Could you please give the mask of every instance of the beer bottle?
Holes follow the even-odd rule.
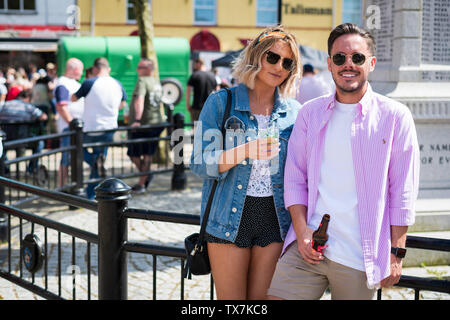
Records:
[[[313,232],[312,241],[312,248],[317,251],[321,253],[323,253],[325,246],[326,243],[328,239],[328,234],[326,233],[330,219],[330,217],[328,214],[324,214],[322,218],[322,220],[317,230]]]

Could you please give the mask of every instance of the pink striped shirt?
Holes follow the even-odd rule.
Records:
[[[370,84],[365,94],[358,104],[358,110],[351,127],[351,145],[357,197],[358,201],[357,207],[359,218],[364,264],[369,285],[374,285],[390,275],[390,269],[391,225],[402,226],[412,225],[415,220],[414,207],[418,192],[419,176],[419,150],[414,121],[408,108],[402,104],[372,91]],[[313,215],[318,197],[318,187],[325,134],[328,122],[335,106],[335,93],[309,101],[300,111],[289,140],[284,179],[284,199],[286,208],[296,204],[307,205],[307,222]],[[291,223],[291,225],[285,240],[283,251],[297,238]]]

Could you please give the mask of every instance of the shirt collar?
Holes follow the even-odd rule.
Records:
[[[367,89],[363,97],[362,98],[358,103],[358,109],[362,115],[363,116],[365,116],[369,110],[371,105],[372,98],[373,92],[370,83],[368,83]],[[335,90],[334,94],[331,94],[327,102],[327,106],[326,110],[335,108],[336,98],[336,92]]]

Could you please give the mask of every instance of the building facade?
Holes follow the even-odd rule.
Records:
[[[174,36],[187,38],[190,42],[193,50],[227,51],[240,49],[265,26],[281,24],[294,33],[301,44],[322,50],[326,50],[326,44],[329,33],[332,28],[344,21],[351,21],[361,24],[363,1],[359,0],[149,0],[152,13],[155,36],[169,37]],[[79,0],[81,34],[85,34],[101,36],[124,36],[136,33],[137,28],[133,10],[133,3],[129,0]]]
[[[78,19],[78,8],[76,0],[0,0],[0,67],[12,66],[16,67],[21,66],[27,66],[29,62],[42,67],[50,60],[55,60],[54,52],[56,51],[58,39],[62,36],[75,36],[79,34],[78,30],[79,26],[75,23]]]

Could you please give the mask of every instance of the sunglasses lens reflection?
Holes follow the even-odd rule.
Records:
[[[355,63],[357,65],[362,65],[365,61],[365,57],[364,55],[359,53],[356,53],[352,55],[352,59],[353,63]]]
[[[266,51],[267,55],[266,59],[268,63],[272,64],[276,64],[281,58],[281,56],[277,54],[270,51]],[[289,71],[291,71],[292,68],[294,63],[292,59],[288,58],[284,58],[282,64],[283,68]]]
[[[345,64],[346,59],[346,55],[342,53],[338,53],[334,55],[333,55],[332,59],[334,64],[338,66]],[[352,56],[352,62],[357,65],[360,65],[364,64],[366,58],[365,55],[364,55],[360,53],[354,53]]]
[[[267,53],[267,62],[269,62],[271,64],[276,64],[279,60],[281,58],[280,55],[277,54],[269,51]]]
[[[338,53],[333,56],[333,62],[335,65],[340,66],[344,64],[345,62],[346,56],[344,54]]]

